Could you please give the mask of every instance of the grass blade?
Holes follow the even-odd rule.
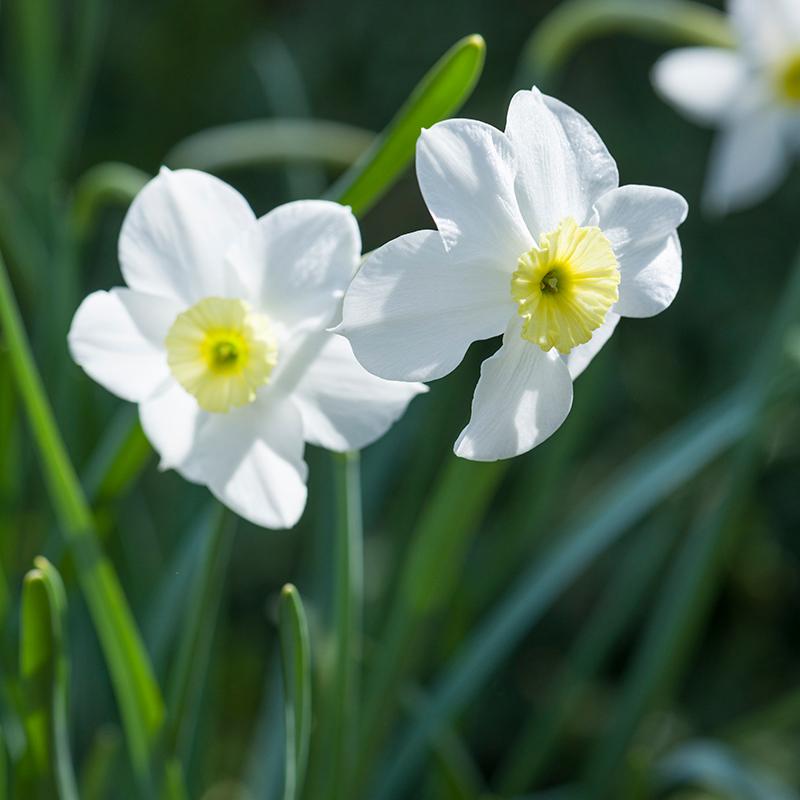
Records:
[[[748,495],[759,465],[762,418],[775,390],[775,379],[784,358],[783,344],[787,330],[800,312],[800,258],[798,254],[789,286],[782,292],[781,303],[759,348],[745,385],[748,422],[747,434],[738,446],[720,492],[689,535],[671,572],[635,658],[629,679],[612,724],[591,756],[585,778],[589,796],[600,799],[613,793],[624,753],[645,711],[671,688],[684,665],[709,612],[723,572],[723,564],[738,544],[744,528],[735,524],[743,501]]]
[[[669,517],[668,524],[658,521],[642,532],[625,557],[613,579],[610,588],[584,626],[568,658],[561,677],[547,694],[547,708],[543,714],[532,714],[527,725],[501,766],[497,789],[503,796],[513,796],[535,785],[542,771],[549,762],[572,715],[576,712],[585,696],[584,688],[612,654],[614,646],[631,626],[643,609],[646,595],[657,572],[662,564],[679,528]]]
[[[235,530],[235,517],[217,506],[211,536],[208,540],[202,564],[188,605],[189,615],[180,627],[180,637],[175,666],[170,680],[169,711],[167,730],[167,754],[185,762],[190,750],[196,720],[194,714],[197,707],[209,660],[214,631]]]
[[[35,560],[35,567],[24,578],[21,614],[20,672],[24,705],[24,724],[27,740],[26,760],[28,764],[25,777],[33,782],[27,789],[33,796],[44,798],[57,797],[61,800],[77,800],[77,789],[72,766],[67,728],[67,700],[69,680],[69,667],[65,630],[66,596],[60,576],[51,564],[41,557]]]
[[[517,580],[511,589],[465,643],[430,693],[428,712],[423,724],[406,729],[378,774],[371,797],[382,800],[402,795],[404,788],[424,757],[430,740],[452,716],[460,711],[522,638],[539,621],[555,600],[598,554],[619,538],[630,526],[739,439],[748,428],[752,409],[743,391],[737,390],[680,424],[670,433],[631,461],[568,531],[553,538],[557,543],[549,555],[535,560]]]
[[[557,73],[579,46],[594,38],[614,33],[627,33],[673,44],[689,44],[728,47],[735,47],[735,37],[724,13],[691,0],[649,0],[645,4],[639,0],[571,0],[557,6],[554,11],[539,24],[523,48],[515,80],[515,88],[529,88],[531,84],[538,83],[544,86],[551,84]]]
[[[428,625],[456,586],[468,547],[510,462],[475,463],[451,456],[435,484],[436,489],[424,508],[406,557],[379,648],[370,669],[361,748],[362,771],[366,769],[384,737],[387,724],[396,705],[400,686],[424,653]]]
[[[114,569],[102,552],[98,543],[90,510],[56,424],[31,352],[3,261],[0,256],[0,319],[7,343],[17,385],[24,403],[40,457],[45,479],[61,528],[73,555],[78,575],[109,669],[123,721],[134,771],[143,783],[150,784],[150,762],[163,719],[163,702],[138,630]]]
[[[133,407],[126,405],[121,407],[108,426],[99,445],[94,451],[83,476],[82,482],[88,496],[94,505],[110,502],[124,494],[133,483],[151,459],[153,451],[138,421],[137,410]]]
[[[335,183],[326,196],[351,207],[356,216],[361,216],[373,206],[397,179],[414,157],[416,142],[422,128],[428,127],[456,112],[469,97],[482,72],[485,54],[485,41],[478,35],[471,35],[461,40],[448,50],[423,78],[389,125],[354,165]]]
[[[96,165],[85,172],[78,181],[73,192],[72,211],[72,223],[79,239],[84,239],[96,221],[98,213],[104,205],[115,203],[127,205],[150,179],[150,175],[130,165],[119,162],[108,162]]]
[[[334,602],[336,660],[334,668],[332,730],[335,739],[332,744],[334,763],[334,797],[348,797],[348,783],[352,776],[359,719],[357,700],[360,690],[359,676],[361,653],[363,586],[363,531],[359,452],[350,452],[335,455],[336,465],[337,498],[336,587]]]
[[[279,623],[284,690],[286,749],[284,800],[296,800],[301,796],[309,748],[311,721],[311,672],[309,634],[304,608],[299,594],[293,585],[288,584],[282,589],[279,606]]]
[[[372,144],[374,133],[343,123],[319,120],[291,119],[267,119],[241,122],[201,131],[181,141],[165,156],[165,163],[173,168],[191,168],[209,171],[274,164],[317,162],[340,168],[350,166]]]
[[[775,777],[751,766],[732,750],[719,742],[698,740],[683,745],[665,757],[658,765],[659,788],[672,792],[680,786],[700,787],[734,800],[798,800],[798,793]]]

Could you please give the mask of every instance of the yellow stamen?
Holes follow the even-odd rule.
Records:
[[[547,351],[555,347],[563,355],[574,347],[589,341],[594,330],[602,324],[610,308],[617,302],[620,277],[618,263],[609,241],[598,227],[579,227],[573,218],[563,219],[556,229],[542,236],[539,245],[521,256],[511,281],[511,292],[518,305],[518,312],[524,321],[522,336]]]
[[[241,300],[210,297],[200,301],[176,318],[166,337],[167,361],[176,380],[196,398],[200,407],[209,412],[226,412],[235,407],[246,405],[255,399],[257,389],[267,382],[277,361],[277,342],[264,315],[253,312],[247,304]]]
[[[777,72],[778,93],[782,99],[792,104],[800,104],[800,51],[783,60]]]

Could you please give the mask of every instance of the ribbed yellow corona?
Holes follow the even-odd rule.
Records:
[[[521,256],[511,282],[511,292],[518,305],[518,312],[524,321],[522,336],[545,351],[555,348],[565,355],[574,347],[589,341],[593,333],[604,321],[607,313],[617,301],[620,276],[617,260],[610,242],[598,227],[579,227],[573,218],[569,217],[561,221],[557,228],[541,237],[539,245]]]
[[[177,316],[166,337],[167,360],[173,375],[183,388],[195,397],[200,407],[209,412],[222,413],[247,404],[255,399],[257,389],[268,381],[277,361],[277,343],[266,316],[254,312],[246,302],[236,299],[207,297]]]

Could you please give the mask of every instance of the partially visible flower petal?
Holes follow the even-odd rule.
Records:
[[[457,456],[480,461],[491,461],[516,456],[537,446],[557,430],[568,415],[572,402],[572,382],[567,366],[555,350],[545,353],[542,349],[521,337],[521,318],[515,318],[508,326],[500,350],[483,363],[473,399],[471,420],[460,435],[454,449]]]
[[[555,229],[564,218],[571,216],[580,224],[584,224],[595,201],[606,192],[617,187],[619,180],[616,164],[597,133],[586,119],[568,106],[553,98],[543,95],[535,88],[530,91],[518,91],[509,105],[506,133],[513,145],[518,160],[517,195],[526,222],[535,239]]]
[[[394,240],[374,251],[353,281],[345,297],[342,324],[337,330],[347,336],[360,363],[373,374],[396,380],[431,380],[446,375],[458,366],[471,342],[500,334],[515,309],[510,290],[510,275],[475,262],[462,262],[446,252],[438,232],[418,231]]]
[[[639,318],[651,317],[659,313],[671,304],[677,293],[682,277],[682,255],[680,241],[677,233],[673,232],[669,237],[627,250],[620,266],[625,276],[619,288],[619,300],[612,309],[621,316]]]
[[[413,397],[428,390],[423,384],[384,380],[369,373],[357,362],[348,340],[335,334],[323,333],[324,342],[316,357],[304,373],[293,396],[302,416],[306,441],[333,451],[343,451],[363,448],[383,435],[402,414]]]
[[[171,378],[164,349],[164,337],[181,309],[175,301],[122,288],[107,291],[97,291],[85,298],[74,316],[68,337],[69,347],[73,358],[92,378],[117,396],[137,403],[152,395]]]
[[[197,432],[210,415],[200,409],[195,398],[183,389],[175,380],[170,380],[157,394],[139,404],[139,415],[141,424],[145,434],[160,458],[159,469],[163,470],[176,468],[183,463],[191,451]]]
[[[682,271],[680,247],[674,230],[686,219],[688,205],[683,197],[672,191],[657,187],[628,185],[608,193],[598,201],[595,207],[597,223],[610,242],[618,259],[621,278],[618,301],[614,310],[624,316],[651,316],[663,310],[672,302],[679,288]]]
[[[736,51],[722,48],[704,47],[692,47],[673,50],[659,59],[652,72],[652,81],[658,92],[670,103],[679,109],[689,118],[698,124],[710,124],[730,115],[741,95],[741,90],[746,80],[748,66]]]
[[[258,220],[257,225],[234,243],[227,255],[227,263],[235,268],[247,288],[247,297],[273,320],[291,328],[300,323],[312,326],[327,325],[336,313],[342,296],[358,266],[361,250],[361,243],[358,225],[350,209],[333,202],[317,200],[302,200],[279,206]]]
[[[226,414],[207,414],[199,425],[191,451],[176,468],[188,480],[205,484],[218,499],[239,515],[255,524],[274,529],[291,528],[297,523],[304,509],[307,495],[307,466],[303,459],[304,444],[302,423],[299,411],[288,398],[269,396]]]
[[[788,168],[789,159],[784,136],[784,115],[777,109],[764,108],[757,113],[740,116],[730,122],[717,134],[712,151],[704,198],[705,205],[712,211],[722,213],[740,209],[759,202],[772,192],[780,183]]]
[[[594,331],[591,340],[584,344],[574,347],[567,355],[563,357],[573,381],[585,370],[613,334],[620,319],[619,315],[613,312],[608,312],[602,325]]]
[[[729,8],[731,21],[739,36],[743,49],[754,59],[762,64],[768,63],[786,56],[796,49],[800,41],[800,5],[794,0],[729,0]]]
[[[188,306],[205,297],[214,296],[238,296],[241,291],[235,276],[224,264],[225,253],[234,240],[255,223],[255,217],[245,199],[233,188],[211,175],[193,170],[171,171],[163,167],[158,176],[151,180],[135,198],[124,220],[119,241],[119,257],[125,282],[132,288],[147,293],[176,298]]]
[[[452,119],[437,124],[422,133],[418,139],[416,165],[418,181],[426,204],[437,225],[446,249],[465,255],[479,258],[512,272],[520,255],[531,247],[533,243],[519,210],[514,188],[516,165],[513,149],[503,133],[488,124],[472,120]]]

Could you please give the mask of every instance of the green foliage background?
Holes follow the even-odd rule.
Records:
[[[623,183],[664,185],[687,196],[693,211],[681,230],[685,281],[673,307],[651,320],[628,320],[576,385],[576,407],[560,432],[537,450],[502,466],[452,466],[451,446],[467,417],[479,365],[496,343],[477,344],[456,372],[434,385],[384,439],[362,454],[365,532],[365,683],[374,676],[392,612],[405,597],[422,597],[404,653],[410,672],[380,701],[392,736],[428,715],[448,666],[529,565],[540,565],[542,580],[563,581],[552,603],[532,623],[408,775],[398,797],[510,797],[598,778],[609,797],[676,796],[694,785],[716,797],[791,798],[800,783],[800,649],[797,644],[800,576],[797,362],[787,358],[779,370],[781,390],[769,401],[746,451],[724,447],[696,471],[677,456],[655,475],[669,487],[663,499],[642,509],[621,537],[574,574],[559,579],[551,558],[576,530],[611,520],[614,498],[635,505],[640,489],[623,480],[632,458],[735,388],[758,393],[774,377],[753,365],[798,340],[791,325],[770,339],[799,243],[800,176],[795,169],[779,192],[759,207],[721,219],[705,218],[698,203],[712,134],[688,124],[654,95],[647,73],[668,44],[616,34],[585,44],[548,88],[592,121],[618,162]],[[59,201],[87,169],[103,161],[125,162],[153,175],[176,143],[201,129],[259,118],[310,116],[381,131],[427,68],[460,37],[479,31],[487,42],[486,70],[462,113],[503,127],[508,99],[520,85],[519,57],[531,32],[557,4],[543,0],[407,0],[163,2],[123,0],[107,4],[95,84],[60,169],[53,174],[25,122],[29,68],[20,60],[12,0],[0,7],[5,62],[0,84],[0,236],[43,378],[73,462],[85,478],[110,425],[126,425],[125,405],[86,378],[68,358],[65,335],[71,315],[86,292],[120,283],[115,247],[124,206],[104,209],[72,270],[55,218]],[[335,466],[328,454],[310,450],[310,502],[301,524],[292,532],[269,532],[236,522],[229,563],[221,560],[218,596],[202,609],[201,628],[210,636],[209,668],[197,665],[197,694],[184,751],[189,797],[273,797],[281,784],[282,715],[276,622],[280,588],[289,580],[298,586],[308,614],[316,680],[324,684],[332,621]],[[2,726],[11,759],[22,735],[13,721],[22,579],[39,553],[58,566],[66,582],[71,666],[69,733],[83,797],[137,797],[120,739],[118,715],[103,658],[54,519],[4,352],[0,353],[0,557],[7,585],[2,634]],[[159,473],[153,456],[141,476],[95,508],[99,530],[144,637],[162,688],[169,686],[209,527],[210,495],[172,473]],[[323,192],[337,174],[310,163],[220,171],[262,213],[280,202]],[[404,232],[431,226],[411,169],[361,223],[366,251]],[[565,696],[556,690],[572,674],[573,708],[534,781],[510,777],[510,762],[530,727],[534,740]],[[669,753],[701,738],[730,748],[722,783],[713,757],[699,750],[700,777],[665,784]],[[399,579],[421,519],[423,530],[456,528],[451,545]],[[18,230],[29,224],[39,231],[47,272],[38,276],[8,248]],[[330,741],[313,741],[307,797],[331,797],[319,767]],[[36,0],[43,13],[57,14],[55,29],[69,32],[77,6]],[[727,406],[718,406],[682,440],[689,447],[722,418]],[[669,631],[669,607],[684,598],[674,638],[659,648],[658,631]],[[370,754],[372,778],[399,752],[394,744]],[[700,563],[703,537],[710,541],[709,570],[692,584],[691,567]],[[45,128],[61,124],[55,98]],[[95,769],[99,793],[87,793]]]

